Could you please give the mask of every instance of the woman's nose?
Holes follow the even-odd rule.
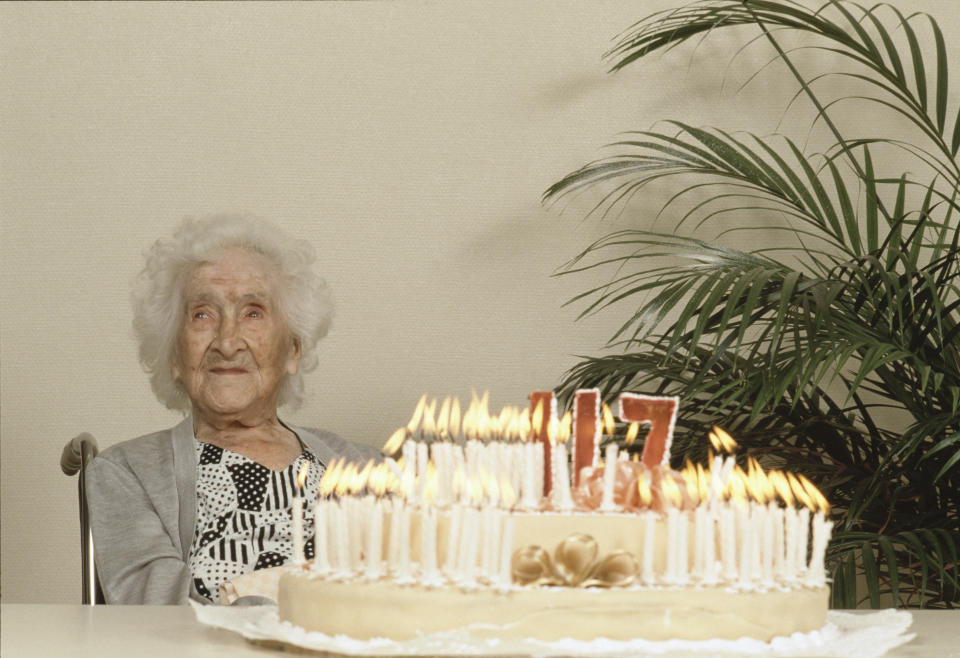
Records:
[[[243,341],[240,335],[238,323],[230,319],[226,319],[221,322],[215,337],[215,342],[214,346],[225,358],[230,358],[243,348]]]

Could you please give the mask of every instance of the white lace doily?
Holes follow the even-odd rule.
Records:
[[[239,607],[207,606],[191,602],[201,623],[239,633],[249,640],[284,643],[307,649],[353,656],[444,656],[467,655],[594,656],[624,657],[681,654],[773,656],[780,657],[876,657],[913,639],[914,635],[906,632],[913,620],[909,612],[891,609],[857,614],[829,610],[825,626],[816,631],[775,638],[770,642],[749,639],[727,640],[652,642],[638,639],[626,642],[601,639],[590,641],[561,640],[556,642],[477,640],[456,632],[438,633],[402,642],[381,638],[362,641],[343,636],[330,636],[317,632],[308,632],[278,619],[276,606]]]

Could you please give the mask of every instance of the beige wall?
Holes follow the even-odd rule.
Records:
[[[59,473],[58,457],[65,440],[85,430],[107,445],[178,422],[153,399],[131,335],[128,291],[144,249],[187,215],[234,209],[260,213],[315,244],[339,305],[333,332],[322,344],[320,369],[308,377],[311,400],[288,420],[325,427],[376,446],[407,418],[420,394],[469,396],[471,387],[492,389],[492,404],[522,403],[529,390],[553,387],[578,354],[597,353],[619,318],[617,314],[574,324],[577,309],[560,307],[592,279],[551,278],[552,271],[617,222],[581,221],[581,209],[542,209],[538,197],[551,182],[590,159],[621,130],[646,128],[663,117],[767,132],[775,128],[783,99],[764,105],[774,75],[738,96],[719,96],[719,83],[729,54],[718,42],[705,44],[694,67],[687,53],[609,76],[599,58],[614,34],[663,3],[537,1],[468,3],[106,4],[4,4],[0,9],[0,216],[2,220],[2,407],[2,595],[4,602],[69,602],[79,600],[75,483]],[[949,38],[960,33],[944,2],[921,5],[938,13]],[[743,104],[756,106],[770,119],[762,126],[743,112]],[[747,65],[767,58],[749,53]]]

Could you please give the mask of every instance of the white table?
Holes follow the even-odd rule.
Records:
[[[252,644],[234,633],[205,626],[196,621],[193,610],[185,606],[99,606],[32,604],[1,604],[0,609],[0,654],[4,658],[68,656],[99,658],[148,658],[168,656],[182,658],[225,656],[240,658],[251,656],[279,658],[287,654],[277,650]],[[935,658],[960,658],[960,611],[912,611],[914,621],[911,630],[919,636],[908,644],[887,655],[891,658],[912,657]]]

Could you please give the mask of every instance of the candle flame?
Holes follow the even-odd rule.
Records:
[[[720,427],[714,426],[712,431],[708,435],[709,440],[716,451],[731,454],[735,452],[738,446],[737,442],[724,430]]]
[[[558,419],[555,417],[551,417],[548,423],[547,430],[547,437],[550,444],[554,444],[557,442],[560,431],[560,427]]]
[[[781,470],[775,470],[768,473],[768,480],[773,486],[777,494],[787,507],[792,507],[794,503],[794,497],[788,479]]]
[[[529,408],[524,408],[521,412],[518,422],[519,437],[522,441],[526,441],[530,440],[532,435],[531,430],[533,422]]]
[[[698,477],[696,468],[688,456],[684,468],[681,472],[687,492],[689,498],[693,500],[701,499],[699,488]]]
[[[609,436],[613,436],[616,430],[614,417],[610,408],[605,402],[602,407],[602,424],[604,433]]]
[[[541,429],[544,415],[544,400],[541,398],[538,402],[532,415],[531,421],[530,436],[531,439],[538,437]]]
[[[564,413],[559,422],[559,435],[558,440],[563,443],[567,443],[572,435],[572,426],[573,416],[572,411],[569,410]]]
[[[829,514],[830,506],[827,500],[815,485],[804,476],[801,473],[798,478],[804,489],[814,504],[813,511],[822,511],[825,515]]]
[[[305,483],[308,472],[310,466],[309,462],[304,462],[301,466],[298,473],[297,479],[298,491],[302,489]]]
[[[396,430],[388,439],[384,444],[381,450],[382,453],[389,456],[396,454],[401,448],[407,433],[407,428],[401,427]]]
[[[642,506],[645,508],[649,508],[652,501],[652,493],[650,485],[646,476],[642,473],[638,473],[637,484],[638,492]]]
[[[412,435],[415,433],[420,425],[426,403],[427,394],[423,393],[407,426],[408,433]]]
[[[792,493],[797,502],[802,506],[812,510],[815,506],[814,502],[810,497],[802,484],[797,478],[795,474],[791,472],[787,472],[786,475]]]
[[[661,490],[667,502],[669,502],[672,507],[680,509],[682,502],[682,494],[679,487],[673,477],[668,475],[661,479]]]
[[[635,441],[638,435],[639,431],[639,422],[631,422],[626,433],[625,442],[626,445],[632,445]]]
[[[729,475],[725,487],[725,493],[730,500],[741,502],[747,500],[747,489],[746,484],[747,478],[746,474],[739,465],[735,465],[732,471]]]
[[[437,432],[438,436],[441,440],[445,440],[449,435],[450,411],[450,407],[451,401],[450,396],[446,396],[443,401],[440,410],[437,422]]]
[[[334,459],[325,470],[318,486],[322,496],[329,497],[336,489],[346,464],[346,458],[341,458],[340,460]]]
[[[435,438],[437,435],[437,424],[435,418],[437,401],[435,397],[425,407],[423,411],[423,417],[421,426],[423,435]]]
[[[704,469],[702,465],[698,463],[696,467],[697,469],[697,487],[700,501],[704,503],[707,499],[709,494],[709,486],[710,476],[709,472]]]
[[[459,436],[459,432],[461,420],[461,406],[458,398],[453,398],[452,404],[449,417],[449,430],[451,439],[455,439]]]

